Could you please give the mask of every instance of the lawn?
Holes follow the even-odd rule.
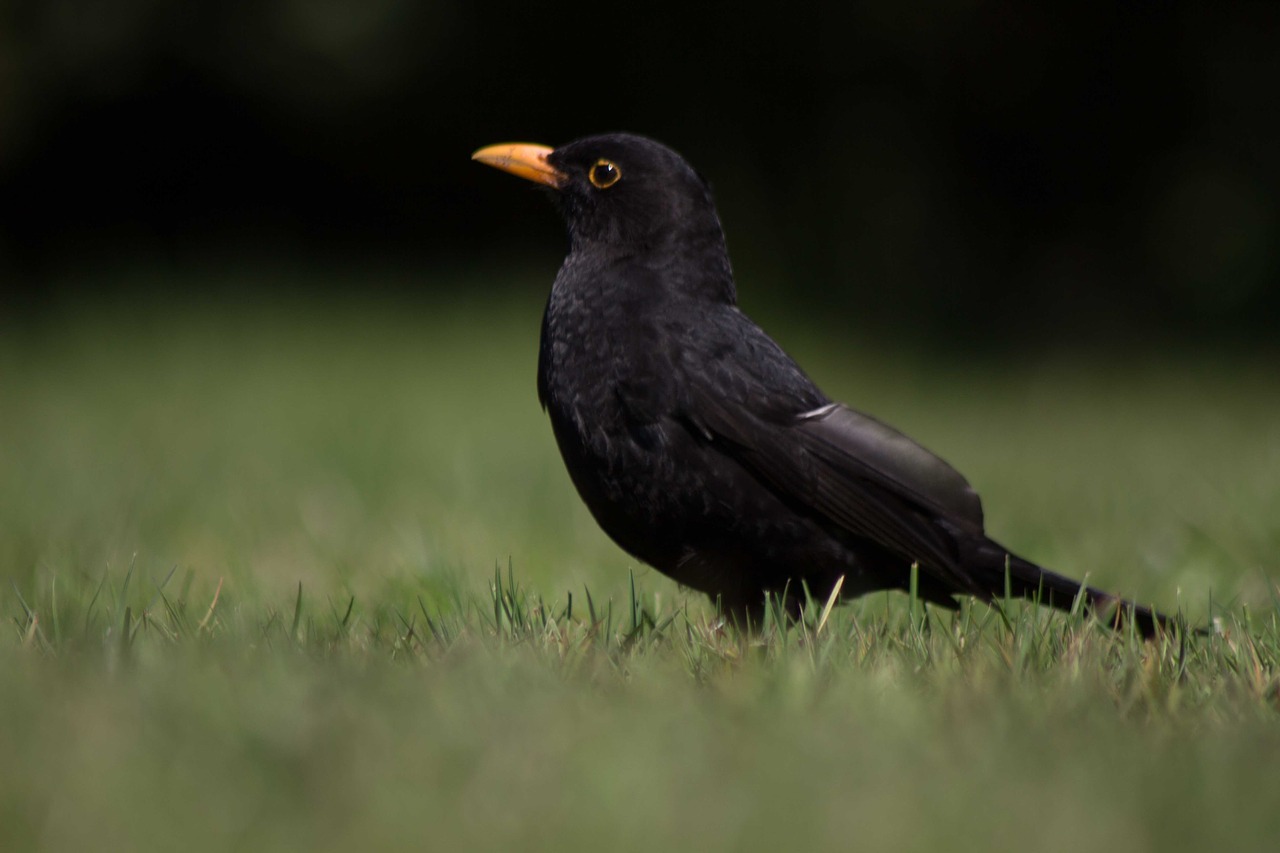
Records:
[[[1212,635],[1144,643],[1073,616],[972,604],[956,615],[923,610],[903,594],[872,596],[824,615],[817,601],[799,626],[770,623],[752,640],[723,629],[708,603],[620,553],[597,529],[567,482],[533,387],[543,281],[457,280],[453,298],[405,302],[362,290],[366,282],[230,299],[218,281],[186,280],[163,295],[66,303],[24,323],[0,320],[0,830],[0,850],[245,850],[459,849],[1272,850],[1280,837],[1280,563],[1280,379],[1269,356],[1135,348],[1121,353],[940,356],[911,340],[849,340],[833,321],[753,310],[830,393],[905,429],[957,465],[984,495],[990,532],[1030,558],[1218,628]]]

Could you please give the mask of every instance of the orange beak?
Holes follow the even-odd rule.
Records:
[[[555,188],[559,187],[567,176],[547,163],[547,157],[554,149],[546,146],[522,143],[508,143],[488,146],[473,152],[472,159],[510,173],[519,177]]]

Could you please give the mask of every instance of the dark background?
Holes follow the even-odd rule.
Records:
[[[565,244],[554,216],[536,192],[467,160],[479,145],[518,139],[557,144],[590,133],[622,128],[655,136],[683,152],[715,185],[743,293],[851,324],[942,342],[1017,344],[1036,338],[1076,343],[1154,338],[1220,342],[1270,341],[1280,310],[1280,4],[1023,4],[988,2],[520,4],[458,0],[293,0],[42,2],[5,4],[0,12],[0,267],[9,317],[104,290],[125,293],[206,268],[346,270],[346,281],[409,298],[430,292],[439,270],[531,270],[549,280]],[[252,288],[272,288],[270,275],[256,275]]]

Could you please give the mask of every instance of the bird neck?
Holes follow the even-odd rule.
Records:
[[[572,277],[581,283],[596,279],[601,284],[619,274],[626,280],[625,269],[640,270],[651,287],[665,291],[673,297],[735,305],[737,298],[729,256],[719,223],[715,222],[712,227],[694,230],[689,228],[655,231],[646,239],[596,241],[580,235],[572,235],[570,251],[564,267],[583,271]]]

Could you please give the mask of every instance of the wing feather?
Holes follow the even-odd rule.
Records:
[[[983,594],[959,565],[954,540],[933,520],[939,513],[965,526],[983,527],[980,500],[960,474],[943,461],[903,435],[873,419],[835,403],[780,423],[761,420],[706,389],[694,397],[692,419],[704,436],[716,441],[787,501],[804,507],[852,534],[875,542],[909,562],[914,562],[956,590]]]

